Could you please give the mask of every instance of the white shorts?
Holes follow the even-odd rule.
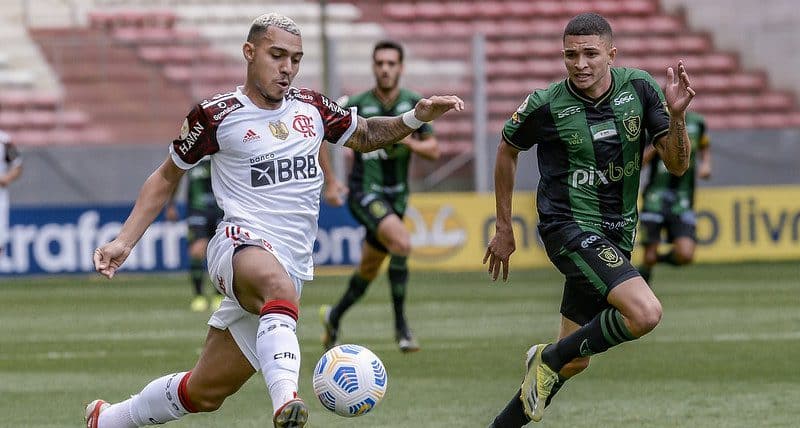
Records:
[[[260,316],[246,311],[241,307],[234,293],[233,286],[233,271],[232,260],[235,248],[244,245],[258,246],[275,255],[272,246],[248,230],[235,226],[228,226],[217,228],[215,235],[208,244],[207,255],[209,276],[214,285],[225,297],[220,306],[210,317],[208,325],[221,330],[229,330],[240,349],[256,371],[261,370],[256,351],[256,338]],[[302,291],[303,281],[295,276],[289,274],[299,298]]]

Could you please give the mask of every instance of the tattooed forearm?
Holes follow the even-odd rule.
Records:
[[[369,152],[398,141],[411,134],[414,130],[405,125],[401,117],[372,117],[367,119],[358,116],[358,124],[356,130],[350,138],[344,145],[358,152]]]
[[[667,135],[659,141],[656,147],[667,169],[671,174],[679,176],[683,175],[688,168],[690,155],[691,145],[686,129],[685,120],[682,118],[673,118],[670,122],[670,127]]]

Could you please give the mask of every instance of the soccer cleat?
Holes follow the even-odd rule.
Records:
[[[410,353],[419,351],[421,349],[418,343],[411,332],[408,328],[404,328],[396,331],[395,338],[399,348],[404,353]]]
[[[110,406],[110,404],[100,399],[96,399],[87,405],[85,411],[85,420],[87,428],[98,428],[99,415],[106,409]]]
[[[537,422],[541,421],[544,413],[545,405],[551,393],[554,386],[558,381],[558,374],[554,371],[542,361],[542,352],[548,344],[539,344],[531,347],[526,354],[526,374],[522,385],[520,398],[523,403],[523,407],[526,414],[532,421]]]
[[[334,328],[330,320],[330,316],[331,306],[327,305],[320,306],[319,315],[320,321],[324,329],[323,334],[321,338],[323,346],[326,351],[337,345],[338,332],[338,328]]]
[[[209,305],[208,301],[205,296],[197,295],[192,300],[190,304],[190,309],[194,312],[202,312],[208,310]]]
[[[308,408],[302,399],[298,398],[294,398],[286,403],[276,411],[273,420],[274,428],[302,428],[305,426],[308,419]]]
[[[220,307],[223,300],[224,300],[224,296],[219,294],[216,294],[212,297],[211,302],[211,307],[212,311],[216,311]]]

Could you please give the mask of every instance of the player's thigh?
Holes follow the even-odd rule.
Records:
[[[362,246],[362,256],[359,265],[359,274],[364,278],[371,281],[377,276],[380,268],[387,255],[387,252],[374,246],[366,240]]]
[[[403,256],[407,256],[410,252],[410,235],[404,224],[402,219],[398,215],[393,213],[383,218],[378,225],[377,234],[378,240],[388,249],[390,253]]]
[[[220,401],[238,391],[245,382],[255,373],[255,369],[241,351],[229,331],[210,327],[207,337],[199,358],[188,381],[187,387],[190,396],[194,400]]]
[[[609,292],[619,284],[633,277],[641,278],[638,271],[630,262],[628,253],[621,250],[603,236],[592,232],[587,232],[565,244],[544,237],[548,255],[555,266],[566,277],[561,307],[561,314],[579,325],[584,325],[609,306],[607,299]]]
[[[269,300],[277,299],[298,302],[299,298],[294,284],[284,267],[272,253],[261,247],[253,245],[246,245],[236,249],[232,260],[233,270],[233,284],[236,297],[240,305],[248,312],[258,314],[265,303]]]
[[[366,233],[365,240],[374,247],[380,250],[388,253],[390,251],[384,245],[378,237],[378,228],[383,219],[395,213],[390,202],[383,197],[383,195],[375,193],[353,192],[348,197],[348,207],[355,220],[365,227]]]

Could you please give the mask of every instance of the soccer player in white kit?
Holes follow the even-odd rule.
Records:
[[[359,151],[371,151],[400,139],[449,110],[463,110],[464,102],[455,96],[435,96],[419,101],[414,110],[401,116],[364,119],[354,109],[345,110],[318,92],[290,87],[298,71],[303,52],[300,30],[291,19],[274,13],[255,18],[242,51],[247,63],[246,83],[231,93],[197,104],[186,117],[177,140],[172,143],[168,157],[145,182],[131,212],[117,237],[94,251],[95,270],[111,279],[142,235],[162,209],[187,169],[209,154],[211,158],[213,191],[225,215],[208,247],[209,274],[219,291],[226,296],[220,308],[210,316],[208,335],[196,365],[189,371],[169,374],[149,382],[140,393],[113,405],[97,399],[86,407],[87,428],[137,427],[165,423],[190,413],[215,411],[257,371],[262,371],[272,401],[274,427],[304,427],[308,418],[308,406],[296,395],[301,357],[296,332],[299,299],[303,281],[313,278],[312,250],[316,233],[323,176],[317,157],[323,140]]]

